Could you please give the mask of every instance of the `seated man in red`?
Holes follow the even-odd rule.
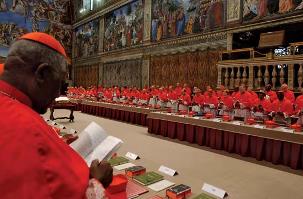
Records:
[[[67,70],[66,54],[64,49],[59,42],[52,37],[44,33],[30,33],[23,36],[14,43],[10,48],[6,59],[4,72],[0,79],[0,114],[1,118],[0,123],[1,128],[0,135],[0,152],[1,166],[0,173],[1,199],[13,199],[17,198],[28,199],[36,198],[73,199],[82,199],[86,198],[86,192],[90,185],[90,178],[94,178],[101,182],[106,188],[112,180],[112,169],[108,163],[94,161],[89,168],[84,160],[69,146],[60,139],[52,128],[44,121],[40,115],[46,113],[48,107],[60,93],[60,84],[66,76]]]
[[[281,91],[285,92],[284,93],[284,97],[288,99],[291,103],[295,103],[295,97],[293,91],[292,91],[288,89],[288,85],[287,84],[283,84],[281,87]]]
[[[272,107],[272,105],[269,99],[266,98],[266,95],[264,91],[262,89],[259,93],[259,96],[253,103],[254,108],[258,111],[263,112],[270,112]]]
[[[181,111],[186,111],[188,110],[188,106],[192,105],[191,104],[191,98],[189,94],[187,93],[185,89],[183,89],[181,96],[179,98],[179,105],[178,110]]]
[[[219,102],[217,97],[215,93],[212,89],[209,89],[207,92],[207,94],[204,99],[204,103],[207,105],[208,105],[212,106],[209,108],[213,108],[218,106],[218,102]]]
[[[301,113],[303,110],[303,89],[301,89],[301,95],[297,97],[295,103],[295,107],[296,113]]]
[[[229,91],[226,89],[225,91],[224,89],[222,96],[219,101],[220,104],[224,104],[222,105],[226,107],[223,107],[224,110],[231,110],[233,107],[233,98],[229,95]]]
[[[253,103],[252,99],[253,99],[250,93],[246,91],[246,89],[245,85],[241,84],[239,88],[239,92],[235,95],[235,100],[234,98],[235,103],[238,102],[240,103],[240,107],[243,108],[248,108],[252,107],[252,101]]]
[[[277,94],[278,99],[277,100],[273,102],[271,111],[278,113],[282,113],[286,116],[291,116],[294,112],[293,105],[286,97],[285,99],[284,93],[283,91],[279,91]]]
[[[223,92],[227,89],[225,89],[224,85],[220,85],[219,89],[218,87],[216,93],[216,94],[219,100],[223,95]]]
[[[194,88],[194,92],[193,101],[192,99],[193,106],[192,110],[195,112],[201,112],[201,107],[203,106],[205,98],[203,94],[202,94],[200,89],[196,87]]]
[[[277,100],[277,96],[276,92],[275,92],[271,90],[272,88],[270,84],[269,84],[265,86],[265,90],[266,98],[268,98],[271,102],[275,102],[273,101]]]

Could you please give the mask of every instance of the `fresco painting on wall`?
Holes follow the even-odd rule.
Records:
[[[105,22],[104,45],[104,51],[108,51],[116,49],[120,49],[126,47],[130,47],[136,45],[141,44],[143,39],[144,9],[144,4],[143,0],[136,0],[108,14],[105,18]]]
[[[152,0],[152,27],[151,33],[152,41],[159,41],[163,39],[170,38],[187,34],[198,33],[208,31],[217,28],[223,27],[224,23],[224,4],[223,0]]]
[[[44,32],[48,33],[52,35],[62,43],[65,47],[68,54],[70,55],[71,49],[71,26],[65,24],[70,24],[69,13],[69,0],[26,0],[0,0],[0,56],[6,57],[9,47],[15,39],[26,33],[31,32],[37,31]]]
[[[227,23],[238,21],[240,21],[241,7],[241,0],[228,0],[227,3]]]
[[[76,40],[75,57],[84,57],[93,55],[97,54],[99,46],[99,19],[96,19],[92,21],[81,26],[77,28],[76,29]]]
[[[281,17],[286,14],[292,14],[300,12],[303,8],[303,1],[301,0],[244,0],[243,5],[243,20],[246,21],[265,19],[277,17]]]

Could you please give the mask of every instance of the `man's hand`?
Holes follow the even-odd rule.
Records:
[[[101,161],[100,164],[98,160],[94,160],[91,164],[90,169],[90,177],[99,180],[102,184],[104,188],[107,188],[110,184],[112,182],[113,174],[113,169],[109,163],[105,161]]]

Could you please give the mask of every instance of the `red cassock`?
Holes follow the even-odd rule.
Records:
[[[284,97],[287,98],[290,102],[295,103],[295,97],[293,91],[287,90],[289,91],[284,92]]]
[[[238,92],[235,96],[235,101],[238,101],[246,107],[251,107],[253,103],[253,99],[254,100],[252,96],[249,92],[246,91],[243,93]]]
[[[204,93],[204,97],[210,96],[209,95],[209,91],[205,91]],[[213,91],[212,95],[217,97],[216,92]]]
[[[31,109],[31,102],[29,98],[21,92],[3,81],[0,81],[0,124],[1,128],[0,139],[0,150],[1,166],[0,173],[1,199],[18,199],[49,198],[64,199],[68,198],[79,199],[85,198],[85,193],[88,186],[89,176],[89,169],[83,159],[70,147],[59,138],[51,127],[46,124],[42,117]]]
[[[191,88],[190,87],[186,87],[185,90],[185,92],[189,95],[191,95]]]
[[[168,96],[167,92],[163,91],[160,91],[158,96],[161,101],[165,101],[164,102],[168,100]]]
[[[182,93],[182,87],[176,87],[175,90],[176,94],[180,96]]]
[[[268,99],[264,99],[262,100],[258,99],[255,101],[255,105],[257,106],[261,105],[266,112],[270,112],[272,109],[272,104],[270,100]]]
[[[191,103],[191,98],[189,94],[188,96],[187,92],[185,95],[182,95],[178,98],[180,99],[182,104],[186,105],[190,105]]]
[[[200,94],[196,94],[193,98],[193,102],[197,104],[198,105],[203,105],[205,100],[204,95]]]
[[[149,100],[150,99],[150,95],[147,93],[141,93],[140,95],[140,99],[143,100]]]
[[[299,95],[301,96],[298,96],[295,103],[296,107],[296,111],[301,111],[303,108],[303,95]]]
[[[177,93],[178,92],[172,91],[168,93],[168,99],[171,100],[177,100],[179,96]]]
[[[211,97],[208,95],[206,96],[205,97],[204,103],[207,104],[213,104],[216,108],[218,105],[218,99],[216,95],[212,95]]]
[[[219,99],[221,99],[223,96],[223,92],[219,90],[220,91],[216,91],[216,94]]]
[[[223,96],[221,97],[221,101],[228,109],[232,109],[233,107],[233,102],[234,104],[233,99],[231,96],[227,95],[228,96]]]
[[[272,91],[268,91],[270,92],[266,92],[266,96],[267,94],[270,98],[270,101],[273,102],[278,99],[277,96],[276,92]]]
[[[284,98],[284,99],[281,103],[279,100],[275,100],[272,105],[272,111],[277,112],[282,112],[287,114],[288,115],[292,115],[294,111],[293,110],[293,106],[292,104],[288,99]]]

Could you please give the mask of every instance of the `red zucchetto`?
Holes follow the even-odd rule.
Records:
[[[19,38],[20,39],[18,40],[23,39],[34,41],[42,44],[47,46],[47,47],[51,48],[61,54],[65,57],[67,58],[66,52],[65,51],[63,47],[60,43],[60,42],[50,35],[46,34],[47,33],[37,32],[34,32],[26,34]]]

